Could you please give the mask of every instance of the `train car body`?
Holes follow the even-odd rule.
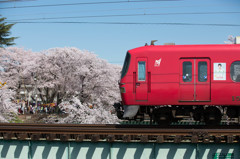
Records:
[[[158,110],[167,105],[171,105],[171,111],[174,106],[187,108],[191,108],[192,112],[195,110],[193,107],[204,109],[196,106],[230,106],[233,113],[238,110],[233,108],[234,106],[238,107],[240,104],[240,44],[226,44],[224,45],[167,45],[157,46],[153,45],[136,48],[128,51],[125,60],[122,72],[121,79],[119,83],[122,100],[122,104],[125,108],[124,117],[133,117],[142,107],[147,108],[151,106],[152,110],[151,111]],[[132,107],[135,106],[135,113],[128,115],[128,107]],[[156,111],[159,113],[162,111]]]

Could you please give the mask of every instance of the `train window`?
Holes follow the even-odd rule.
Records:
[[[198,81],[201,82],[206,82],[207,80],[207,62],[198,62]]]
[[[138,81],[145,81],[146,77],[146,65],[145,61],[139,61],[138,64]]]
[[[240,82],[240,61],[236,61],[232,63],[230,69],[230,75],[232,80],[236,82]]]
[[[190,62],[183,62],[183,77],[182,77],[184,82],[191,82],[192,80],[192,63]]]
[[[123,78],[126,74],[128,70],[130,62],[130,59],[131,57],[129,53],[127,53],[124,63],[121,75],[121,78]]]

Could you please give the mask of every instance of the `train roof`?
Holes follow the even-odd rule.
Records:
[[[133,54],[131,53],[146,52],[144,51],[153,52],[166,51],[177,52],[197,50],[200,51],[211,51],[209,50],[216,51],[221,51],[221,52],[225,50],[226,51],[240,51],[240,44],[200,44],[196,45],[152,45],[144,46],[136,48],[129,50],[130,53]]]

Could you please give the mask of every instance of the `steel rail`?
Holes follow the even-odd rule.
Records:
[[[113,125],[71,124],[12,124],[2,123],[0,126],[0,138],[4,139],[33,140],[39,140],[43,138],[47,140],[80,141],[88,140],[95,141],[103,141],[112,142],[116,141],[133,142],[131,141],[138,142],[176,142],[176,143],[189,141],[194,143],[199,142],[229,142],[227,143],[239,142],[240,128],[235,127],[234,129],[225,127],[225,129],[209,128],[205,129],[201,128],[171,128],[147,127],[143,128],[133,127],[125,127],[117,125]]]

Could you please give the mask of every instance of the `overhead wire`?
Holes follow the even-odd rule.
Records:
[[[35,0],[3,0],[5,1],[0,1],[0,3],[6,3],[19,2],[32,1],[37,1]]]
[[[112,4],[129,3],[133,3],[150,2],[167,1],[181,1],[179,0],[135,0],[137,1],[123,0],[125,1],[121,0],[123,1],[109,1],[93,2],[89,2],[73,3],[57,4],[51,4],[39,5],[23,6],[6,7],[4,7],[0,8],[1,9],[8,9],[25,8],[29,8],[46,7],[54,7],[65,6],[86,5],[91,5],[108,4]]]
[[[97,15],[81,16],[61,17],[34,18],[24,19],[7,20],[8,22],[15,23],[27,23],[32,24],[41,23],[45,23],[45,24],[49,23],[74,24],[113,24],[118,25],[122,24],[127,25],[190,25],[194,26],[198,25],[205,26],[229,26],[236,27],[240,26],[239,24],[215,24],[187,23],[161,23],[155,22],[151,23],[143,22],[104,22],[106,21],[100,22],[92,22],[66,21],[32,21],[35,20],[50,20],[59,19],[63,20],[64,19],[85,18],[94,18],[115,17],[119,17],[138,16],[142,16],[149,15],[147,16],[162,15],[178,15],[199,14],[239,14],[240,12],[194,12],[188,13],[184,12],[186,13],[152,13],[132,14],[123,14],[115,15],[111,14],[107,15]],[[54,7],[58,6],[77,5],[82,5],[103,4],[124,3],[130,3],[147,2],[168,1],[178,1],[176,0],[137,0],[133,1],[127,0],[122,0],[120,1],[111,1],[91,2],[71,3],[62,4],[58,4],[40,5],[26,6],[10,7],[0,8],[1,9],[20,8],[41,7]]]
[[[146,13],[134,14],[130,14],[110,15],[98,15],[82,16],[78,16],[64,17],[60,17],[38,18],[22,19],[8,20],[9,22],[13,21],[17,21],[32,20],[45,20],[62,19],[72,19],[89,18],[98,18],[115,17],[122,17],[139,16],[156,16],[173,15],[190,15],[194,14],[198,15],[207,14],[240,14],[240,12],[192,12],[186,13],[188,12],[183,13],[179,12],[177,13]]]
[[[225,24],[203,23],[162,23],[154,22],[156,23],[140,22],[22,22],[14,21],[11,23],[27,24],[25,23],[34,24],[38,24],[42,23],[43,24],[104,24],[111,25],[109,24],[118,25],[174,25],[191,26],[211,26],[228,27],[240,27],[240,24]]]
[[[169,8],[177,8],[192,7],[190,8],[195,7],[203,7],[216,6],[214,7],[218,6],[222,6],[223,5],[212,4],[210,5],[186,5],[180,6],[182,5],[178,6],[179,5],[175,6],[169,6],[153,7],[147,7],[131,8],[121,8],[105,9],[100,9],[88,10],[90,9],[86,10],[82,10],[63,12],[64,11],[58,12],[43,12],[27,14],[13,14],[8,15],[8,17],[15,16],[19,16],[36,15],[40,15],[42,14],[46,15],[55,14],[65,14],[74,13],[78,13],[85,12],[83,13],[89,12],[93,13],[94,12],[102,12],[119,11],[126,11],[131,10],[129,11],[138,10],[142,10],[147,11],[156,9]]]

